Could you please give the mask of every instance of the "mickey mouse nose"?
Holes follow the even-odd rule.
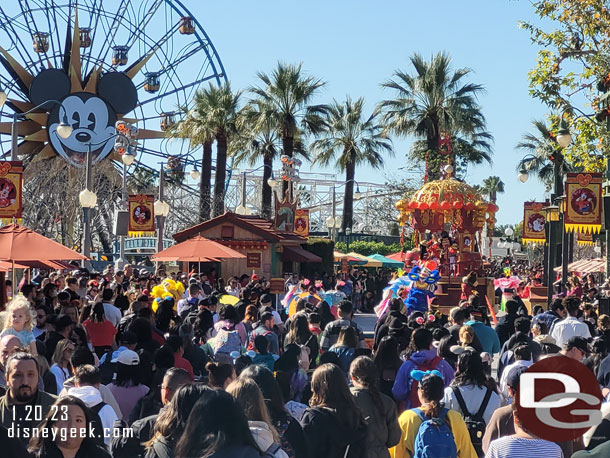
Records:
[[[84,132],[80,132],[75,135],[76,139],[80,142],[85,143],[90,141],[91,139],[91,135],[88,133]]]

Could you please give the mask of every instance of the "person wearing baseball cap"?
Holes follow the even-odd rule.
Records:
[[[116,378],[111,383],[107,385],[114,396],[120,408],[122,414],[122,418],[128,418],[133,408],[139,399],[148,393],[149,389],[147,386],[140,383],[140,359],[138,354],[132,350],[126,349],[119,354],[117,358]]]
[[[137,343],[137,338],[136,334],[130,331],[126,331],[121,334],[119,341],[119,347],[111,353],[111,363],[118,363],[118,357],[123,351],[128,350],[135,351]],[[108,356],[108,352],[102,355],[99,361],[100,365],[104,364]]]
[[[591,353],[590,347],[586,338],[578,336],[574,336],[569,338],[566,344],[565,343],[559,354],[569,357],[578,361],[581,361]]]

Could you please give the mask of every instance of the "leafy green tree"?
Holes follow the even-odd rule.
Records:
[[[250,92],[259,105],[259,109],[254,111],[259,115],[250,119],[253,124],[253,129],[264,132],[270,125],[281,139],[282,143],[282,153],[292,158],[295,151],[295,139],[305,137],[308,133],[316,134],[320,133],[324,126],[323,116],[327,113],[325,105],[316,105],[311,103],[325,83],[321,80],[312,76],[305,76],[301,63],[297,65],[278,63],[277,67],[269,74],[260,72],[256,75],[260,81],[259,85],[250,88]],[[288,182],[283,182],[283,194],[288,188]]]
[[[610,11],[606,0],[537,0],[531,2],[538,19],[530,22],[522,21],[519,26],[529,32],[532,42],[540,47],[535,67],[529,72],[530,94],[544,103],[554,112],[564,112],[573,138],[572,144],[564,151],[567,162],[576,168],[591,172],[599,172],[604,170],[610,147],[609,125],[595,121],[595,113],[608,108],[599,106],[599,92],[596,83],[606,80],[610,74]]]
[[[562,185],[562,176],[570,170],[569,164],[565,161],[561,147],[557,142],[555,133],[548,127],[544,121],[538,120],[531,122],[537,131],[534,133],[527,133],[523,136],[521,141],[515,147],[530,154],[519,161],[516,170],[520,172],[524,171],[529,174],[535,173],[538,179],[550,189],[560,190]],[[559,167],[560,172],[555,178],[554,171],[554,167],[556,163]]]
[[[414,54],[410,60],[415,72],[411,74],[396,69],[392,79],[382,84],[384,88],[394,90],[396,95],[394,99],[383,100],[377,108],[383,113],[382,119],[388,131],[401,136],[414,136],[416,140],[408,156],[414,160],[425,161],[428,165],[428,180],[441,178],[441,166],[447,159],[440,147],[441,135],[450,135],[453,163],[463,167],[470,163],[491,162],[493,136],[486,130],[486,120],[477,101],[478,95],[483,92],[483,86],[464,81],[471,71],[465,67],[452,71],[450,56],[445,53],[439,53],[428,62],[420,54]]]
[[[375,114],[366,117],[363,112],[364,106],[364,99],[360,98],[354,101],[348,96],[345,102],[334,101],[328,108],[328,116],[326,120],[326,128],[322,137],[314,141],[311,145],[311,149],[315,156],[314,163],[328,165],[335,160],[335,167],[346,174],[342,226],[343,231],[352,227],[353,219],[353,211],[354,189],[356,167],[365,164],[375,168],[380,168],[383,164],[383,154],[393,155],[392,143],[384,134]]]
[[[486,195],[488,195],[491,202],[495,203],[497,198],[497,193],[505,193],[504,184],[499,176],[491,176],[483,180],[482,188],[482,192]]]
[[[190,144],[190,148],[194,149],[201,145],[203,150],[201,164],[201,171],[199,187],[199,218],[201,222],[210,219],[211,211],[211,190],[212,164],[212,149],[215,133],[205,119],[200,110],[194,109],[187,110],[186,108],[181,109],[184,115],[183,119],[171,126],[168,132],[171,138],[179,138],[188,139]]]
[[[220,87],[210,84],[209,87],[198,90],[195,95],[193,109],[196,113],[192,119],[202,124],[194,132],[194,139],[196,143],[203,142],[204,146],[209,140],[208,134],[213,133],[217,148],[215,177],[214,182],[213,215],[215,217],[224,213],[225,188],[227,156],[230,142],[237,138],[237,128],[241,91],[234,92],[228,82]],[[204,147],[204,160],[206,151]]]

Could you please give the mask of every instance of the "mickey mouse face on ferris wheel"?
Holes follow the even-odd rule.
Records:
[[[113,149],[114,144],[115,124],[117,117],[132,111],[137,105],[137,89],[129,77],[121,72],[110,72],[103,75],[97,83],[96,92],[71,92],[70,79],[61,69],[45,69],[35,77],[30,87],[30,99],[33,104],[38,105],[55,99],[62,103],[46,107],[50,109],[47,125],[49,141],[55,152],[73,166],[84,167],[88,150],[91,143],[92,163],[98,162],[108,156]],[[68,138],[62,138],[57,132],[60,122],[72,126],[72,133]]]

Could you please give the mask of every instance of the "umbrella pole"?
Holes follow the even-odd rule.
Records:
[[[12,283],[11,290],[12,288],[11,294],[11,298],[15,297],[14,296],[15,290],[15,263],[13,259],[12,262]]]
[[[198,276],[200,276],[200,256],[198,259]]]

